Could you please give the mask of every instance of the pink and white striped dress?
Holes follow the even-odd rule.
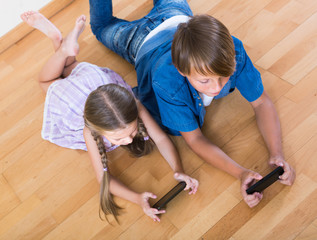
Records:
[[[76,66],[68,77],[64,79],[56,81],[50,85],[46,95],[42,130],[41,134],[43,139],[47,140],[53,143],[66,148],[87,150],[83,135],[84,121],[83,116],[83,112],[86,100],[89,94],[99,86],[112,83],[117,84],[127,89],[132,93],[131,87],[116,73],[108,68],[104,68],[85,62],[81,62]],[[105,146],[108,152],[118,147],[118,145],[113,145],[104,137]]]

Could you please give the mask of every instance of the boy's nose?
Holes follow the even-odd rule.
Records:
[[[214,91],[216,92],[220,92],[222,88],[222,86],[221,82],[216,82],[214,86]]]

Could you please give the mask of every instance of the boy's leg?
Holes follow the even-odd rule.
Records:
[[[192,16],[193,14],[188,4],[187,0],[153,0],[154,6],[154,7],[150,14],[149,15],[155,10],[155,11],[160,13],[163,16],[164,20],[174,16],[181,15],[185,15]]]
[[[127,47],[124,47],[124,42],[127,42],[131,31],[134,27],[134,22],[129,22],[125,20],[114,17],[113,14],[112,0],[89,0],[90,8],[90,22],[92,31],[98,40],[103,43],[106,47],[118,54],[124,58],[128,61],[131,62],[130,58],[128,56],[128,51]]]
[[[103,43],[106,47],[115,52],[132,64],[135,64],[135,59],[138,51],[144,39],[148,34],[152,30],[166,19],[176,15],[192,15],[192,13],[186,1],[187,0],[154,0],[154,6],[150,13],[144,17],[134,21],[129,22],[125,20],[114,17],[112,9],[112,0],[89,0],[90,6],[90,17],[91,29],[99,41]]]
[[[101,41],[100,38],[101,33],[106,26],[122,21],[124,22],[124,20],[115,18],[113,15],[113,13],[112,0],[89,0],[90,8],[90,22],[92,31],[96,36],[99,41]]]
[[[40,73],[39,79],[40,85],[45,92],[46,92],[50,84],[57,80],[59,80],[63,74],[67,76],[76,65],[78,64],[74,56],[78,54],[79,48],[77,41],[80,34],[83,30],[85,26],[85,21],[86,19],[84,15],[80,16],[77,20],[74,29],[70,32],[66,38],[59,41],[59,37],[55,37],[59,35],[61,36],[59,30],[47,19],[42,15],[37,12],[28,12],[21,15],[22,20],[31,26],[36,28],[45,34],[52,40],[54,47],[56,51],[48,60],[42,69]]]
[[[90,18],[91,28],[97,39],[101,42],[108,48],[116,53],[132,64],[135,65],[135,60],[138,50],[142,43],[144,39],[147,35],[154,27],[147,27],[154,24],[148,18],[144,17],[137,20],[131,22],[121,19],[117,18],[113,16],[112,0],[89,0],[90,6]]]

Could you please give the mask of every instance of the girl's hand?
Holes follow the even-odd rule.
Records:
[[[179,181],[184,181],[186,182],[186,186],[184,190],[188,190],[190,189],[192,190],[188,193],[190,194],[195,194],[199,185],[198,181],[196,179],[192,178],[187,175],[183,173],[175,173],[174,176],[175,179]]]
[[[145,192],[141,194],[141,198],[140,205],[142,208],[145,214],[152,218],[155,222],[160,222],[160,218],[156,215],[165,213],[165,210],[158,210],[155,208],[151,208],[149,202],[148,203],[149,198],[157,199],[156,198],[158,197],[152,193],[148,192]]]
[[[284,159],[283,157],[270,157],[269,161],[269,165],[270,165],[275,168],[279,166],[283,167],[284,171],[283,176],[282,174],[279,178],[281,183],[287,185],[292,185],[294,181],[296,176],[295,171]]]
[[[253,207],[257,205],[261,200],[264,194],[256,192],[252,194],[248,194],[246,193],[246,189],[252,185],[255,181],[255,180],[259,180],[263,178],[261,175],[255,172],[248,170],[246,170],[242,175],[240,181],[241,179],[241,193],[244,199],[248,206],[252,208]]]

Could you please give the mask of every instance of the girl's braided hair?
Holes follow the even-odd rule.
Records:
[[[149,137],[146,129],[142,121],[138,116],[138,111],[136,101],[134,97],[127,89],[116,84],[109,84],[98,87],[97,89],[90,93],[85,103],[84,114],[85,125],[89,128],[93,137],[96,142],[101,157],[101,161],[104,169],[100,189],[100,212],[99,212],[101,219],[101,211],[106,219],[108,214],[112,214],[117,221],[118,212],[120,208],[114,201],[112,195],[109,190],[109,177],[106,150],[103,138],[102,133],[106,131],[111,131],[124,128],[129,124],[136,120],[138,121],[138,132],[130,144],[124,146],[134,157],[140,157],[151,152],[153,148],[153,143],[150,139],[147,141]]]

